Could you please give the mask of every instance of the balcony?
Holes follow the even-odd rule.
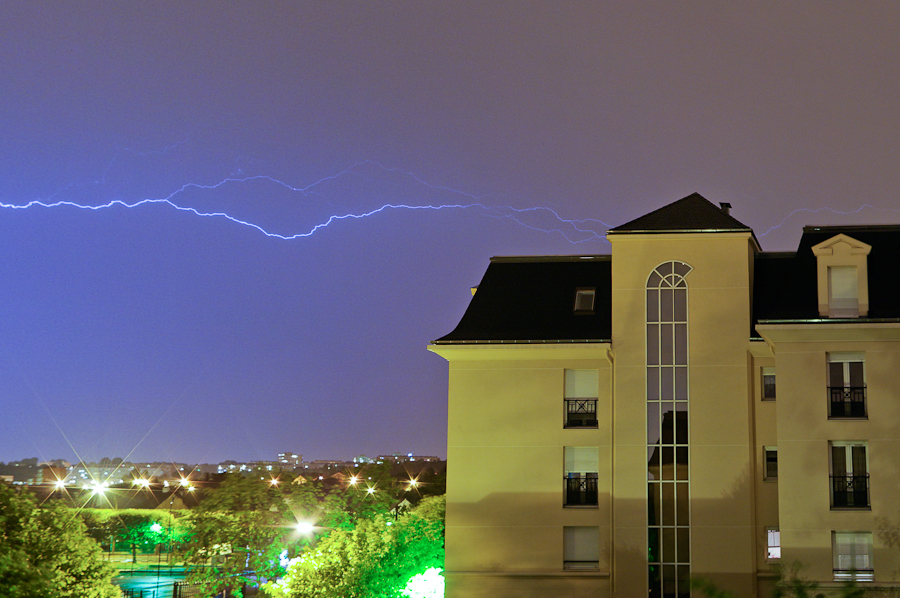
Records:
[[[866,387],[858,387],[830,386],[828,389],[830,404],[829,418],[852,418],[867,419],[866,400]]]
[[[853,475],[831,476],[831,494],[832,508],[850,508],[867,509],[870,507],[869,494],[869,477],[867,473],[864,475]]]
[[[565,506],[598,506],[598,473],[570,473],[564,478],[565,488]]]
[[[596,412],[597,399],[566,399],[566,415],[565,428],[598,428],[598,422]]]

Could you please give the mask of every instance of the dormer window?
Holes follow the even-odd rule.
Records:
[[[594,314],[595,291],[595,287],[585,288],[576,289],[574,308],[574,314]]]
[[[820,316],[836,318],[860,317],[868,314],[869,303],[867,277],[867,257],[872,247],[842,233],[813,247],[812,250],[817,259],[818,308]]]

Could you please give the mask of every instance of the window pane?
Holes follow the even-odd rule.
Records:
[[[647,322],[659,322],[659,309],[658,304],[659,298],[657,290],[647,290]]]
[[[847,475],[846,446],[832,446],[832,475],[837,476],[843,476]]]
[[[681,526],[689,525],[689,505],[688,482],[680,482],[675,485],[677,489],[676,502],[676,508],[677,524]]]
[[[851,452],[853,471],[854,476],[866,475],[867,471],[866,446],[851,446]]]
[[[659,365],[659,332],[658,325],[654,324],[647,324],[647,361],[648,365]]]
[[[654,367],[647,369],[647,393],[648,401],[655,401],[659,400],[659,369]]]
[[[861,387],[865,386],[864,371],[864,366],[863,362],[851,362],[848,364],[849,368],[849,382],[851,387]]]
[[[830,304],[832,308],[851,308],[857,306],[858,298],[858,283],[857,268],[854,266],[833,266],[828,268],[829,284]]]
[[[674,304],[673,290],[669,289],[662,289],[660,292],[660,321],[665,322],[672,322],[674,318],[674,314],[673,310]]]
[[[684,290],[675,291],[674,298],[674,321],[679,322],[687,322],[687,317],[686,308],[687,294]]]
[[[599,370],[588,369],[584,370],[568,369],[565,372],[565,398],[594,398],[598,397],[598,385]]]
[[[687,328],[686,324],[675,324],[675,359],[674,363],[677,365],[687,365]]]
[[[833,363],[829,363],[829,386],[834,387],[844,387],[844,370],[843,363]]]
[[[661,521],[661,509],[660,486],[662,485],[657,482],[650,482],[648,485],[648,524],[651,526],[660,525]]]
[[[682,277],[686,276],[691,270],[691,267],[686,264],[682,262],[674,262],[673,267],[674,273]]]
[[[687,368],[683,367],[679,367],[674,370],[675,380],[675,401],[687,402],[688,397]]]
[[[676,562],[675,539],[675,528],[662,528],[662,561],[672,563]]]
[[[670,365],[674,363],[674,350],[673,343],[674,337],[672,324],[660,324],[660,363],[664,365]]]
[[[688,563],[690,560],[690,539],[689,541],[690,533],[688,528],[680,528],[676,530],[677,552],[677,561],[680,563]]]
[[[590,526],[566,526],[564,529],[564,557],[566,561],[594,562],[599,561],[599,528]]]
[[[661,403],[662,417],[662,444],[674,444],[675,438],[674,430],[675,424],[674,410],[673,409],[674,405],[671,403]]]
[[[661,368],[660,371],[661,378],[660,383],[660,388],[661,392],[660,399],[664,401],[672,401],[674,398],[674,383],[673,379],[674,373],[674,369],[670,367],[665,368]]]
[[[659,444],[660,436],[660,417],[659,410],[652,407],[648,409],[647,438],[647,445],[654,445]]]

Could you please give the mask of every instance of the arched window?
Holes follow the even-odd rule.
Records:
[[[649,597],[677,598],[690,596],[690,554],[688,374],[688,299],[686,277],[693,269],[683,262],[671,261],[660,265],[649,275],[646,290],[647,434],[648,478],[648,519]]]

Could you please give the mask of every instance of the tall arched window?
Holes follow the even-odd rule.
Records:
[[[654,598],[687,598],[690,594],[690,518],[688,398],[688,302],[686,277],[693,268],[683,262],[671,261],[660,265],[649,275],[646,290],[647,434],[648,478],[648,525],[649,597]]]

